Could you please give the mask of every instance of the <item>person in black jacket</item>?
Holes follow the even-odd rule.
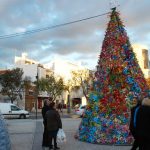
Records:
[[[138,149],[143,150],[150,150],[150,99],[148,98],[144,98],[142,102],[142,107],[141,105],[137,113],[136,129],[136,133],[138,137],[138,141],[140,146],[139,146],[140,148]]]
[[[130,122],[130,126],[129,127],[130,131],[134,138],[134,140],[131,150],[136,150],[139,146],[139,144],[136,133],[136,127],[134,125],[134,119],[136,116],[135,115],[135,111],[140,105],[141,107],[141,100],[135,99],[136,98],[133,99],[134,103],[136,103],[134,107],[131,108],[131,113]]]
[[[44,150],[44,147],[49,147],[49,141],[47,128],[47,124],[46,117],[45,118],[46,112],[50,109],[49,104],[50,106],[50,102],[47,98],[44,102],[44,105],[42,109],[42,114],[43,120],[44,130],[43,135],[42,146]]]
[[[57,147],[57,133],[60,127],[61,128],[62,128],[62,124],[59,113],[57,112],[55,108],[54,109],[55,104],[53,101],[50,105],[50,110],[48,110],[46,114],[47,124],[47,129],[49,134],[50,144],[49,149],[52,149],[53,148],[52,145],[52,140],[54,140],[54,146],[54,150],[59,149],[61,148]]]

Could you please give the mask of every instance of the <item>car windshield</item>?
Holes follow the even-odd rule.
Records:
[[[75,108],[79,108],[81,106],[78,104],[73,107]]]
[[[11,106],[11,110],[13,111],[17,111],[21,110],[21,109],[15,106]]]
[[[85,106],[81,106],[81,109],[85,109],[87,107]]]

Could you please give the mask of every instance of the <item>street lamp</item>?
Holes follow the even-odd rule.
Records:
[[[36,88],[36,99],[35,104],[36,110],[35,108],[36,114],[36,120],[37,118],[37,108],[38,98],[39,90],[39,86],[38,82],[39,80],[38,67],[40,65],[37,65],[37,72],[36,79],[37,83]]]
[[[70,105],[70,94],[68,94],[67,99],[67,113],[70,113],[71,112]]]

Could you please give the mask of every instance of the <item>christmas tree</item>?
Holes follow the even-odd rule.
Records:
[[[145,79],[132,48],[128,37],[118,13],[114,7],[111,14],[110,18],[103,43],[101,53],[99,57],[97,68],[95,75],[96,79],[93,83],[93,86],[89,95],[89,101],[84,115],[81,122],[79,129],[79,140],[88,142],[92,143],[113,144],[127,144],[132,143],[133,139],[129,131],[130,113],[131,108],[135,103],[138,98],[142,98],[148,95],[148,87]]]

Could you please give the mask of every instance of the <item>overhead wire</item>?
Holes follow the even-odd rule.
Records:
[[[0,35],[0,40],[8,38],[13,38],[19,36],[33,34],[39,32],[46,31],[44,30],[49,30],[60,27],[76,23],[84,21],[95,18],[109,14],[111,12],[108,12],[94,16],[81,19],[73,21],[60,24],[52,26],[49,26],[41,28],[30,30],[23,32],[14,33],[12,34]]]

